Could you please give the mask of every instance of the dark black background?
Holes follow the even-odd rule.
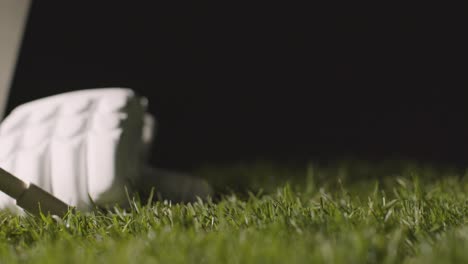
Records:
[[[187,168],[206,163],[247,161],[260,159],[273,160],[278,162],[351,158],[378,160],[387,159],[407,159],[468,164],[468,111],[466,89],[465,30],[461,8],[444,6],[357,3],[329,6],[286,3],[224,3],[160,1],[34,1],[15,77],[9,109],[21,103],[48,95],[79,89],[101,87],[130,87],[150,99],[150,110],[158,118],[160,127],[152,161],[161,166]]]

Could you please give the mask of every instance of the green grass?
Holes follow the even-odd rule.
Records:
[[[331,166],[299,166],[291,168],[279,168],[265,163],[257,165],[202,169],[200,173],[210,179],[221,194],[210,200],[187,204],[174,204],[163,202],[132,201],[132,207],[126,211],[117,208],[108,212],[97,212],[85,215],[77,213],[68,215],[63,219],[48,217],[18,217],[0,211],[0,263],[250,263],[468,263],[468,228],[467,224],[468,202],[468,177],[462,172],[454,170],[437,170],[430,168],[411,166],[368,165],[356,163]]]

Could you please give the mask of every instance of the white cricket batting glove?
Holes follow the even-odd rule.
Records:
[[[34,101],[17,107],[0,125],[0,167],[26,182],[35,184],[64,202],[81,210],[89,210],[94,204],[101,206],[112,204],[125,205],[128,201],[127,192],[132,193],[143,172],[144,161],[153,133],[153,119],[146,112],[146,100],[135,95],[132,90],[119,88],[109,88],[71,92]],[[0,208],[17,208],[14,200],[0,191]]]

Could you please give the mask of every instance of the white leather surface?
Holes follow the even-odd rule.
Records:
[[[34,183],[53,194],[63,201],[82,210],[89,209],[92,205],[90,198],[98,205],[117,204],[125,205],[127,201],[125,187],[131,192],[134,183],[141,174],[142,159],[144,146],[143,139],[153,132],[149,128],[143,133],[146,103],[135,95],[132,90],[120,88],[108,88],[78,91],[45,98],[19,106],[0,124],[0,166],[23,180]],[[0,191],[0,208],[16,208],[14,201]]]

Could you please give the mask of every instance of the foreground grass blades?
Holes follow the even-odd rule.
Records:
[[[0,212],[0,263],[237,263],[426,263],[468,263],[468,199],[468,179],[461,173],[451,172],[447,174],[433,170],[413,167],[396,170],[383,170],[364,167],[357,169],[345,166],[338,166],[331,169],[311,167],[291,171],[288,184],[275,176],[274,172],[286,173],[284,169],[259,169],[257,165],[243,170],[257,175],[237,179],[248,192],[227,193],[214,200],[185,204],[172,204],[168,202],[132,202],[132,208],[126,211],[116,208],[108,212],[98,212],[88,215],[70,214],[62,220],[47,216],[40,218],[24,218],[13,216],[6,212]],[[240,170],[231,168],[215,170],[205,174],[227,175]],[[263,181],[264,191],[259,190]]]

